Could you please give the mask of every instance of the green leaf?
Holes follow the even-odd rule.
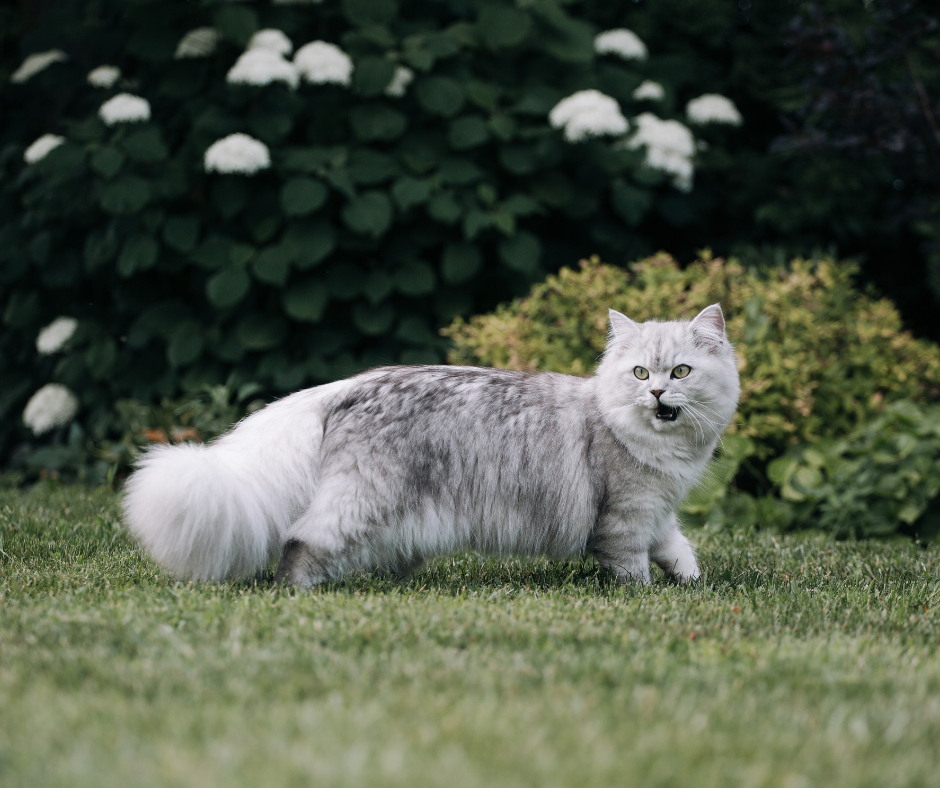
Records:
[[[500,49],[516,46],[523,42],[531,30],[531,20],[526,12],[516,8],[492,4],[484,5],[478,17],[478,25],[484,42],[492,49]]]
[[[275,245],[263,249],[257,256],[251,266],[255,277],[258,281],[278,287],[282,287],[286,284],[290,269],[291,255],[282,245]]]
[[[114,180],[101,186],[99,193],[99,198],[102,209],[108,213],[115,214],[133,214],[141,210],[149,201],[152,193],[149,183],[144,179],[134,175],[121,175]]]
[[[399,291],[408,296],[421,296],[434,292],[436,284],[436,276],[433,268],[425,262],[413,261],[403,265],[394,275],[395,285]]]
[[[403,113],[379,103],[356,105],[349,113],[350,124],[353,132],[357,139],[364,141],[388,141],[400,137],[407,127],[408,123],[407,116]]]
[[[635,187],[623,182],[615,182],[611,188],[611,202],[617,214],[631,227],[637,226],[643,219],[652,205],[652,195],[648,190]]]
[[[419,104],[430,113],[447,117],[457,114],[464,104],[464,94],[459,82],[447,77],[432,76],[424,78],[418,81],[415,90],[415,94]]]
[[[131,159],[144,163],[153,163],[165,160],[169,154],[168,148],[163,140],[159,129],[153,126],[147,126],[129,133],[122,143],[122,147]]]
[[[11,294],[4,311],[3,318],[4,323],[11,328],[18,329],[24,328],[37,319],[40,313],[40,301],[39,292],[35,291],[29,292],[18,290]]]
[[[236,268],[230,268],[220,272],[209,278],[206,284],[206,295],[210,303],[217,308],[226,309],[235,305],[244,299],[250,288],[250,278],[244,270]]]
[[[536,215],[545,213],[544,209],[539,202],[524,194],[517,193],[502,202],[502,208],[517,216],[525,216]]]
[[[259,26],[257,14],[253,9],[240,5],[226,5],[215,11],[213,17],[214,25],[222,34],[225,38],[241,46],[246,45],[254,33],[258,30]]]
[[[463,229],[464,235],[467,240],[471,240],[477,236],[483,230],[491,226],[493,222],[491,214],[475,208],[467,212],[463,222]]]
[[[109,225],[106,229],[95,230],[88,235],[86,239],[83,252],[86,272],[91,272],[110,261],[118,253],[119,242],[113,225]]]
[[[395,64],[386,58],[370,56],[361,59],[356,62],[353,78],[353,88],[361,95],[370,97],[380,95],[390,83],[395,71]]]
[[[294,116],[286,112],[275,112],[258,109],[252,115],[250,121],[251,131],[261,140],[270,145],[274,145],[278,143],[288,135],[294,126]]]
[[[205,344],[203,327],[198,321],[191,319],[180,321],[170,334],[167,349],[167,359],[172,367],[177,368],[193,362],[201,355]]]
[[[335,232],[331,223],[321,220],[314,222],[292,223],[285,232],[282,238],[281,245],[290,258],[299,269],[304,270],[311,268],[319,264],[329,256],[336,247]]]
[[[390,304],[385,304],[378,306],[365,303],[357,303],[352,310],[352,323],[359,331],[367,336],[377,336],[387,333],[391,327],[395,317],[394,307]]]
[[[201,267],[212,270],[221,268],[230,262],[230,251],[233,245],[231,240],[223,236],[213,234],[207,238],[191,256],[191,260]]]
[[[471,280],[482,268],[483,261],[482,254],[476,246],[465,242],[452,242],[445,246],[441,259],[441,271],[444,281],[453,284],[459,284]]]
[[[541,162],[533,144],[514,144],[501,147],[499,151],[499,161],[503,168],[514,175],[525,175],[539,170]]]
[[[374,304],[380,303],[388,297],[392,290],[393,282],[389,276],[383,271],[373,271],[368,276],[363,284],[362,291],[369,301]]]
[[[117,262],[117,271],[120,276],[127,278],[140,271],[146,270],[154,266],[159,256],[159,244],[152,236],[144,234],[136,234],[131,236],[125,241]]]
[[[281,318],[274,315],[258,313],[252,313],[241,319],[237,325],[235,331],[236,338],[243,348],[249,351],[268,350],[281,344],[286,338],[288,331],[288,324]]]
[[[345,261],[339,261],[332,264],[326,271],[326,284],[329,295],[335,299],[347,301],[356,297],[362,291],[364,280],[362,271],[355,264]]]
[[[545,27],[535,38],[548,54],[565,63],[589,63],[594,57],[594,30],[592,26],[584,22],[569,17],[550,27]]]
[[[320,181],[307,177],[297,177],[288,181],[281,190],[280,197],[281,205],[286,215],[296,217],[309,215],[317,210],[325,204],[329,193],[328,187]]]
[[[439,339],[431,329],[426,319],[420,316],[407,316],[402,318],[395,332],[395,337],[404,341],[417,345],[425,345],[430,346],[435,344]]]
[[[393,185],[391,192],[397,206],[403,212],[414,206],[425,203],[430,196],[433,183],[430,179],[421,179],[410,177],[399,178]]]
[[[286,314],[293,319],[304,322],[317,322],[321,319],[328,300],[327,290],[323,282],[313,277],[307,277],[289,285],[282,295],[282,303]]]
[[[350,155],[347,167],[347,172],[352,181],[358,184],[374,184],[383,182],[397,175],[401,171],[398,162],[391,156],[368,148],[354,150]]]
[[[489,130],[487,122],[483,117],[476,115],[468,115],[452,121],[448,130],[448,141],[452,148],[459,150],[464,150],[479,146],[487,141],[489,137]]]
[[[282,169],[289,172],[295,171],[315,174],[332,164],[335,154],[334,150],[329,148],[311,146],[313,147],[298,147],[286,148],[281,155]]]
[[[163,227],[162,237],[167,246],[182,254],[188,254],[194,249],[198,240],[200,226],[198,214],[189,214],[180,216],[172,216],[167,219]]]
[[[542,244],[536,236],[526,231],[519,231],[514,235],[500,241],[498,245],[498,253],[500,258],[507,267],[518,272],[530,275],[537,273],[542,253]]]
[[[437,221],[446,224],[453,224],[460,218],[462,211],[452,192],[448,191],[442,191],[431,199],[428,204],[428,214]]]
[[[346,225],[352,230],[357,233],[374,237],[379,237],[385,234],[391,225],[393,216],[393,210],[390,200],[383,192],[371,191],[354,198],[342,209],[342,217]]]
[[[468,99],[474,104],[490,113],[495,112],[498,106],[500,92],[498,87],[490,83],[483,82],[475,79],[470,79],[465,83],[464,88]]]
[[[90,164],[93,170],[101,175],[106,179],[110,179],[118,173],[123,165],[125,158],[121,152],[112,146],[106,146],[96,150],[92,155],[90,159]]]
[[[248,189],[241,178],[237,176],[222,176],[213,183],[211,192],[213,203],[224,220],[231,220],[246,207],[249,197]]]
[[[483,177],[484,171],[468,159],[453,157],[449,157],[442,162],[439,169],[439,173],[441,177],[446,183],[462,185],[472,183]]]
[[[396,18],[398,11],[397,3],[392,0],[342,0],[342,10],[345,17],[351,24],[362,27],[373,25],[386,25]]]
[[[98,339],[92,343],[84,353],[85,364],[94,380],[105,380],[111,373],[117,357],[117,347],[113,339],[108,337]]]

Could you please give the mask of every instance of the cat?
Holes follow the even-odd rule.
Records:
[[[275,580],[305,589],[356,571],[379,571],[405,578],[427,558],[469,549],[492,555],[567,557],[589,552],[623,582],[650,583],[650,559],[679,583],[700,577],[694,550],[679,528],[675,511],[703,471],[738,404],[738,370],[720,306],[714,303],[690,321],[638,323],[611,309],[608,344],[593,377],[454,366],[386,367],[292,394],[252,414],[211,445],[157,446],[146,453],[125,486],[124,511],[130,530],[158,562],[178,578],[209,581],[243,578],[263,570],[281,554]]]

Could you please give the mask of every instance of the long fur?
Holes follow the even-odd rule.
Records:
[[[213,581],[248,576],[269,565],[283,551],[279,578],[304,587],[360,569],[406,573],[426,558],[468,548],[492,554],[567,556],[589,550],[624,580],[649,581],[649,558],[683,581],[699,575],[692,550],[675,521],[676,508],[702,472],[737,404],[738,382],[733,351],[726,338],[720,309],[715,305],[690,322],[638,323],[612,312],[611,337],[598,373],[590,378],[461,367],[391,367],[294,394],[262,409],[210,446],[157,447],[147,453],[125,488],[125,517],[133,533],[155,559],[177,577]],[[660,405],[680,408],[675,421],[655,418]],[[669,377],[678,363],[693,367],[687,379]],[[649,369],[649,378],[641,381],[633,370]]]

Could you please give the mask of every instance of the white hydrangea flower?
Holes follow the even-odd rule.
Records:
[[[293,51],[293,43],[281,30],[270,28],[256,32],[249,41],[248,49],[263,49],[273,51],[280,55],[287,56]]]
[[[151,111],[149,103],[146,99],[126,93],[122,93],[112,97],[99,107],[99,115],[106,125],[110,126],[120,123],[129,123],[149,120],[151,116]]]
[[[295,54],[293,63],[306,81],[315,84],[333,83],[347,86],[351,85],[351,78],[353,70],[353,63],[349,56],[338,47],[327,42],[321,41],[314,41],[303,46]]]
[[[595,51],[599,54],[613,54],[627,60],[647,60],[648,52],[646,45],[633,31],[621,28],[606,31],[595,36],[594,45]]]
[[[665,91],[663,87],[660,83],[649,80],[643,82],[633,91],[632,96],[635,100],[641,100],[662,101],[665,97]]]
[[[206,172],[231,173],[250,175],[271,166],[270,152],[263,143],[243,133],[235,133],[213,143],[206,151],[204,157],[204,167]]]
[[[687,127],[675,120],[663,120],[650,113],[644,113],[634,119],[638,129],[633,136],[624,143],[625,148],[634,149],[646,146],[645,166],[670,174],[673,185],[681,191],[687,192],[692,189],[694,169],[693,159],[696,149],[696,144],[693,134]]]
[[[122,73],[120,68],[108,65],[103,65],[94,69],[88,73],[87,78],[88,83],[94,87],[107,88],[111,88],[121,76]]]
[[[40,331],[36,340],[36,348],[40,355],[51,355],[61,350],[73,335],[78,325],[78,321],[72,317],[61,316],[54,320]]]
[[[742,125],[743,119],[735,104],[728,98],[719,94],[704,94],[688,102],[685,112],[690,122],[700,125],[715,123],[736,126]]]
[[[26,57],[18,69],[10,76],[10,81],[16,83],[23,83],[35,75],[54,63],[66,60],[68,57],[64,51],[58,49],[54,49],[45,52],[33,54]]]
[[[180,59],[207,57],[215,51],[221,38],[220,32],[212,27],[201,27],[192,30],[185,34],[179,42],[173,58]]]
[[[39,389],[29,400],[23,412],[23,421],[37,437],[57,427],[64,426],[72,421],[78,410],[79,404],[78,400],[74,393],[62,384],[50,383]]]
[[[549,122],[552,127],[562,129],[566,140],[573,143],[581,141],[591,136],[618,135],[626,133],[629,128],[629,123],[622,113],[616,100],[594,89],[577,92],[559,102],[549,113]]]
[[[247,84],[261,86],[277,81],[283,82],[292,88],[296,88],[299,82],[299,74],[297,68],[289,61],[285,59],[278,53],[269,49],[250,49],[242,54],[227,74],[226,81],[232,84]]]
[[[407,88],[414,79],[414,72],[406,66],[398,65],[396,68],[392,78],[387,87],[385,88],[384,93],[389,96],[399,98],[405,95]]]
[[[26,150],[23,157],[26,164],[33,164],[44,158],[50,152],[57,147],[65,142],[65,138],[61,136],[52,134],[45,134],[33,142]]]

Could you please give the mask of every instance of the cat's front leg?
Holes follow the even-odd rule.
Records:
[[[693,547],[689,541],[680,531],[674,514],[665,528],[662,538],[651,550],[650,554],[654,562],[670,577],[681,583],[692,581],[699,579],[700,574]]]
[[[589,545],[589,550],[600,564],[614,573],[620,582],[646,585],[651,582],[649,566],[650,556],[646,547],[641,545],[635,537],[633,530],[621,524],[617,526],[608,522],[595,533]]]

